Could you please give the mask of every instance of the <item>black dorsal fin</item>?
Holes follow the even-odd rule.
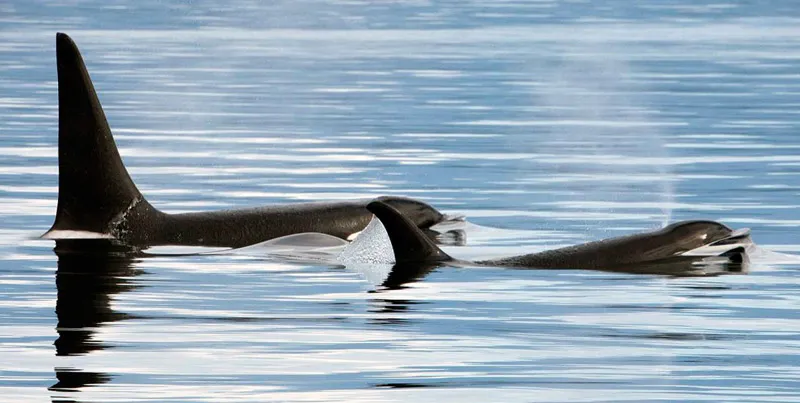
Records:
[[[75,230],[105,233],[111,230],[110,225],[134,205],[143,199],[124,166],[114,141],[104,113],[78,48],[71,38],[62,32],[56,35],[59,112],[59,138],[58,142],[59,176],[59,194],[56,218],[51,230]]]
[[[451,261],[453,259],[437,247],[431,239],[427,236],[412,222],[393,207],[381,201],[377,200],[369,203],[366,208],[379,219],[386,229],[391,241],[395,256],[396,263],[426,262]]]

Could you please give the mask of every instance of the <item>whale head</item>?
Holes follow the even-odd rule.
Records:
[[[674,223],[663,228],[662,233],[670,238],[670,242],[676,250],[676,253],[680,253],[729,238],[733,233],[732,229],[718,222],[707,220],[694,220],[692,221],[683,221]]]
[[[424,229],[428,228],[444,220],[445,216],[430,205],[420,201],[405,197],[391,196],[383,196],[375,199],[375,200],[386,204],[392,207],[398,211],[412,222],[418,227]]]

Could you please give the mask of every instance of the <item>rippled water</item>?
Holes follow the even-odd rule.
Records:
[[[799,253],[800,137],[800,17],[794,1],[700,4],[685,1],[599,2],[365,2],[317,1],[260,3],[238,0],[224,7],[205,0],[170,6],[160,2],[62,3],[10,2],[0,6],[0,401],[505,401],[800,401],[799,259],[784,253]],[[447,248],[456,257],[492,256],[530,251],[658,227],[671,220],[706,218],[750,229],[762,249],[746,275],[683,279],[578,271],[534,271],[442,268],[400,290],[380,290],[362,272],[255,255],[169,256],[143,259],[55,256],[52,242],[34,239],[51,225],[57,198],[57,106],[54,31],[69,32],[81,48],[128,168],[145,196],[157,207],[173,212],[398,194],[424,199],[448,213],[467,216],[467,246]]]

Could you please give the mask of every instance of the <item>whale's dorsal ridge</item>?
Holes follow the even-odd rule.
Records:
[[[423,233],[417,225],[396,209],[382,200],[374,200],[367,205],[367,209],[377,217],[385,227],[390,239],[397,263],[422,262],[439,262],[453,260],[445,253],[434,243],[432,239]]]
[[[109,233],[114,222],[122,214],[138,203],[146,203],[124,166],[118,151],[105,115],[82,57],[74,41],[65,33],[56,33],[56,44],[58,80],[59,127],[59,192],[56,219],[50,231],[65,230],[76,230],[100,233]]]

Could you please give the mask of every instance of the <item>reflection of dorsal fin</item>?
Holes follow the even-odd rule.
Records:
[[[59,114],[59,197],[55,222],[51,230],[75,230],[105,233],[110,230],[110,224],[138,202],[144,202],[140,193],[134,184],[124,166],[112,136],[111,131],[87,70],[77,47],[70,37],[62,33],[57,33],[57,55]]]
[[[396,263],[448,261],[453,259],[438,248],[431,239],[427,236],[412,222],[393,207],[381,201],[376,200],[367,205],[367,209],[380,219],[388,234],[394,251]]]

